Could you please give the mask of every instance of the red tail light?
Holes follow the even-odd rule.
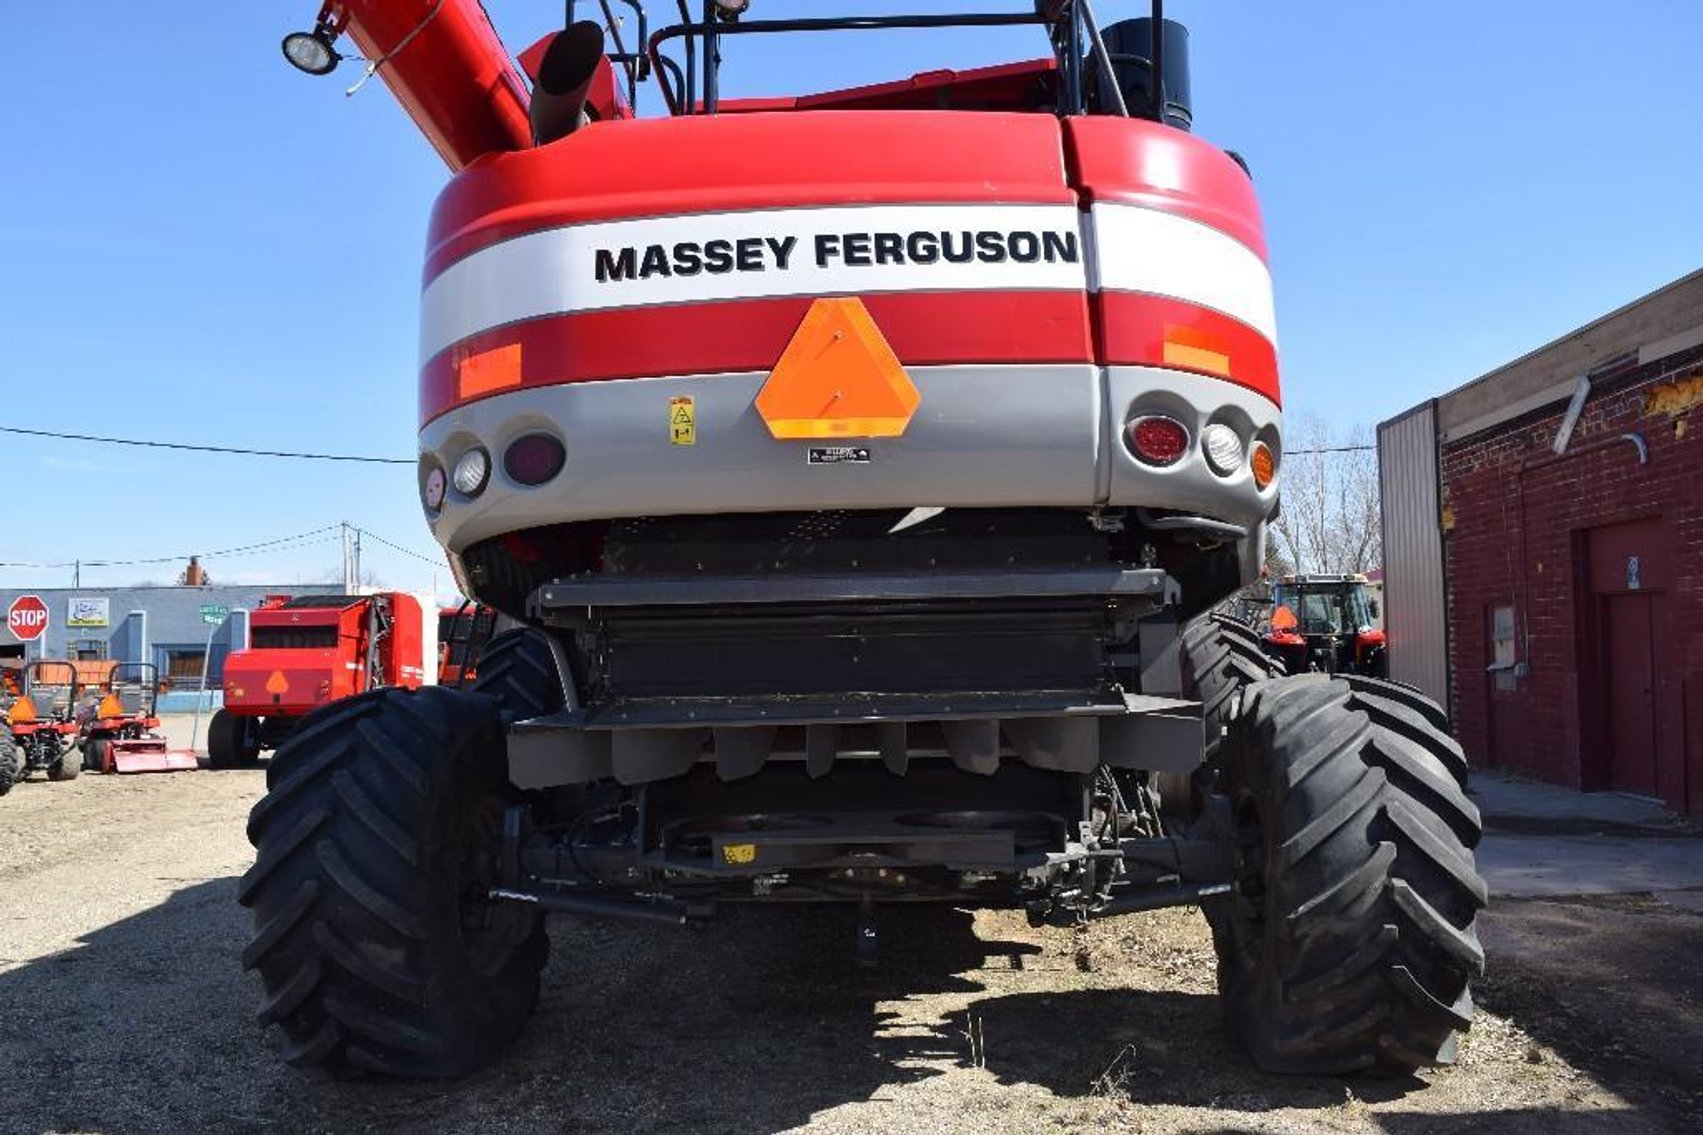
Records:
[[[1132,454],[1145,463],[1157,466],[1167,466],[1176,462],[1189,450],[1190,436],[1187,428],[1177,420],[1161,415],[1148,415],[1133,419],[1125,426],[1125,441]]]
[[[513,442],[506,450],[503,458],[504,470],[511,479],[522,485],[532,486],[541,484],[551,479],[560,472],[565,462],[565,448],[557,439],[545,434],[529,434]]]

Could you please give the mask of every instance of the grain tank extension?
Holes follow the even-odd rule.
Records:
[[[247,952],[294,1062],[428,1077],[465,1074],[519,1032],[537,1000],[546,912],[684,925],[732,902],[843,902],[862,912],[857,951],[873,958],[882,903],[925,901],[1016,908],[1042,924],[1198,903],[1213,926],[1226,1014],[1256,1062],[1274,1071],[1399,1073],[1451,1059],[1483,958],[1472,927],[1485,893],[1471,860],[1480,829],[1442,713],[1408,688],[1359,676],[1277,676],[1250,628],[1202,612],[1258,574],[1284,459],[1272,287],[1255,188],[1240,160],[1192,133],[1186,34],[1159,10],[1101,27],[1080,1],[893,16],[769,13],[767,1],[709,0],[656,27],[634,3],[567,26],[511,59],[475,0],[333,1],[284,50],[299,69],[321,73],[358,48],[452,170],[429,223],[421,301],[418,494],[465,593],[508,625],[477,657],[474,688],[371,691],[315,710],[281,747],[249,830],[260,854],[240,889],[257,935]],[[728,39],[783,36],[799,50],[842,51],[914,28],[1026,27],[1035,58],[811,95],[724,98],[719,63]],[[631,108],[647,82],[669,113],[640,119]]]

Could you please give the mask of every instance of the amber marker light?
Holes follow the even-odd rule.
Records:
[[[1271,447],[1264,442],[1256,442],[1253,447],[1250,459],[1250,465],[1256,487],[1262,491],[1273,481],[1276,470],[1276,457]]]

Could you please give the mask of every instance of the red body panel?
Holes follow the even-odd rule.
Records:
[[[545,148],[494,155],[452,179],[434,208],[424,282],[480,250],[530,233],[615,220],[843,205],[1026,204],[1133,206],[1181,217],[1228,236],[1264,261],[1265,247],[1257,202],[1248,175],[1220,149],[1183,132],[1143,120],[1102,117],[1063,119],[1041,113],[802,109],[814,105],[908,105],[907,99],[938,96],[969,77],[940,72],[881,87],[790,100],[797,110],[593,124]],[[902,363],[909,365],[1064,363],[1161,366],[1227,379],[1280,404],[1276,349],[1268,333],[1220,310],[1160,293],[1102,288],[1092,274],[1084,292],[987,291],[870,293],[862,297]],[[802,295],[631,307],[539,316],[477,331],[421,362],[420,411],[423,424],[486,393],[584,381],[766,370],[773,366],[813,297]],[[462,359],[518,344],[520,381],[458,399],[457,371]],[[1019,64],[973,74],[983,86],[1040,81],[1045,65]],[[1141,257],[1143,249],[1118,247],[1118,255]]]
[[[260,647],[231,652],[224,665],[224,708],[232,715],[258,717],[299,716],[334,700],[363,692],[368,688],[369,630],[372,604],[379,595],[352,600],[346,607],[291,608],[274,599],[251,613],[251,634],[273,628],[288,631],[334,631],[336,646]],[[416,688],[423,683],[422,614],[418,600],[404,593],[385,593],[393,620],[390,635],[380,648],[381,685]]]
[[[477,0],[329,0],[324,9],[352,37],[368,60],[385,59],[377,74],[451,169],[461,169],[482,155],[530,146],[529,91]]]
[[[1071,183],[1079,190],[1084,207],[1099,202],[1118,202],[1138,205],[1191,218],[1238,239],[1265,260],[1267,256],[1260,210],[1251,179],[1225,152],[1198,137],[1143,119],[1093,116],[1063,120]]]
[[[1157,365],[1226,379],[1251,389],[1281,406],[1276,349],[1261,333],[1236,319],[1206,307],[1166,297],[1137,293],[1102,291],[1091,298],[1098,316],[1096,323],[1099,360],[1108,365]],[[1167,352],[1167,342],[1180,328],[1205,333],[1219,350],[1180,357]],[[1223,365],[1198,361],[1206,355],[1220,355]]]
[[[571,224],[653,216],[828,205],[891,203],[1075,203],[1066,179],[1059,121],[1050,115],[913,111],[896,120],[893,112],[802,111],[798,112],[595,123],[540,149],[496,155],[454,178],[439,197],[431,217],[425,280],[483,247],[521,234]]]
[[[454,350],[439,353],[421,369],[419,415],[423,424],[470,400],[456,398],[456,359],[518,342],[522,347],[522,388],[604,379],[767,370],[776,362],[813,300],[805,296],[659,307],[643,307],[551,317],[503,327],[465,340]],[[1082,294],[1065,292],[874,293],[863,300],[898,358],[905,364],[1087,362],[1093,359],[1086,299]]]

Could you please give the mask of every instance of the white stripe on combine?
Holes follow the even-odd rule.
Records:
[[[1137,206],[1097,202],[1092,207],[1091,239],[1096,269],[1094,288],[1163,295],[1217,310],[1252,326],[1275,345],[1276,336],[1271,274],[1263,260],[1243,243],[1203,223],[1177,215]]]
[[[949,205],[914,204],[784,209],[674,216],[571,226],[529,233],[480,250],[451,265],[426,286],[421,300],[421,362],[466,337],[509,323],[549,315],[667,304],[810,295],[891,293],[896,291],[1087,290],[1081,213],[1072,205]],[[845,247],[825,265],[817,263],[817,235],[946,233],[955,239],[965,232],[1068,234],[1075,250],[1074,262],[1055,254],[1053,259],[949,262],[942,255],[927,263],[846,264]],[[656,274],[644,279],[597,280],[597,253],[652,247],[758,238],[780,241],[795,237],[786,271],[779,270],[766,243],[762,254],[765,270]]]

